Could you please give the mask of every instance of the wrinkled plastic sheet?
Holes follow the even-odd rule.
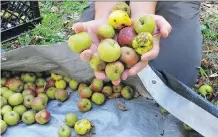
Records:
[[[47,108],[51,114],[51,119],[46,125],[40,125],[36,123],[28,126],[22,123],[12,127],[9,127],[2,137],[58,137],[58,128],[62,125],[64,125],[64,117],[69,111],[77,114],[79,119],[85,118],[90,120],[95,127],[94,134],[95,137],[163,137],[161,136],[170,137],[199,137],[200,135],[195,132],[189,132],[185,131],[182,125],[182,122],[170,114],[166,115],[161,114],[160,109],[150,95],[146,91],[138,76],[134,76],[123,82],[130,85],[138,92],[142,95],[131,100],[125,100],[121,98],[107,100],[104,105],[100,106],[93,105],[91,111],[84,113],[80,112],[77,107],[77,102],[79,98],[77,91],[72,91],[68,89],[70,95],[68,100],[63,103],[55,100],[49,102]],[[89,82],[94,76],[94,74],[88,63],[81,61],[78,54],[71,52],[66,43],[57,44],[48,46],[36,46],[24,47],[1,54],[1,69],[4,70],[27,71],[33,72],[50,71],[58,73],[66,76],[70,76],[79,82]],[[117,107],[116,103],[124,104],[128,110],[126,111],[122,111]],[[76,134],[72,129],[72,135]]]

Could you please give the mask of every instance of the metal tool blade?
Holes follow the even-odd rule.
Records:
[[[217,118],[191,101],[187,99],[175,92],[166,85],[151,68],[150,66],[145,67],[142,71],[138,73],[138,75],[148,92],[149,92],[156,102],[166,109],[171,114],[191,127],[196,131],[202,135],[206,137],[214,137],[218,136],[218,118]]]

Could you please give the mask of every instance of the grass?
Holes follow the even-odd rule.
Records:
[[[24,33],[15,40],[5,43],[2,46],[3,49],[7,51],[16,48],[23,46],[34,45],[32,44],[41,45],[47,45],[54,44],[56,43],[65,41],[69,36],[71,34],[71,30],[72,24],[78,20],[82,12],[84,7],[88,5],[87,1],[69,2],[65,1],[59,2],[44,1],[39,3],[40,7],[40,11],[41,15],[43,18],[42,23],[38,25],[32,30]]]

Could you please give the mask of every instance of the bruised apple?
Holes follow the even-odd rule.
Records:
[[[121,56],[119,60],[124,64],[125,68],[129,68],[128,69],[133,67],[139,60],[139,56],[134,50],[134,49],[127,47],[121,47]]]

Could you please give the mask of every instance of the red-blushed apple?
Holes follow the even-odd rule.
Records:
[[[9,111],[11,112],[6,112],[4,115],[4,116],[3,120],[8,124],[6,125],[12,126],[16,125],[16,123],[17,125],[20,119],[20,117],[18,113],[14,111]]]
[[[51,79],[49,80],[48,80],[46,85],[45,88],[48,89],[51,87],[55,87],[55,80]]]
[[[26,124],[26,125],[30,125],[34,123],[35,123],[35,117],[36,113],[34,111],[30,110],[25,112],[24,112],[22,116],[22,122]]]
[[[33,95],[35,97],[37,95],[35,91],[29,88],[30,89],[25,89],[22,93],[23,97],[25,97],[27,95]]]
[[[94,93],[93,94],[91,98],[92,102],[93,102],[97,105],[102,105],[105,101],[105,96],[101,93],[96,92]]]
[[[13,111],[17,112],[21,117],[23,113],[27,111],[27,108],[23,105],[18,105],[14,107],[13,110]]]
[[[72,79],[69,81],[69,86],[72,90],[76,90],[79,84],[78,82]]]
[[[36,89],[36,93],[39,94],[40,93],[44,93],[45,91],[44,87],[37,87]]]
[[[27,82],[34,83],[36,80],[36,75],[35,74],[30,72],[31,73],[24,73],[22,77],[21,75],[21,80],[22,78],[24,82],[29,83]]]
[[[83,88],[88,87],[88,84],[84,83],[80,83],[78,88],[78,92],[80,92]]]
[[[55,83],[55,87],[58,89],[65,89],[67,84],[66,81],[62,80],[57,80]]]
[[[106,62],[113,62],[119,59],[121,55],[121,50],[120,46],[115,40],[111,39],[106,39],[102,41],[101,41],[98,47],[97,52],[98,55],[100,59]]]
[[[107,24],[103,24],[99,26],[97,32],[98,35],[100,39],[102,39],[113,38],[115,34],[115,30],[114,29],[111,25]]]
[[[83,98],[79,100],[77,104],[78,107],[81,112],[86,112],[90,110],[91,110],[92,106],[92,104],[90,100],[85,98]]]
[[[55,99],[56,88],[54,87],[50,87],[46,92],[47,95],[49,99],[53,99],[51,100]]]
[[[122,46],[127,46],[131,47],[132,46],[132,42],[133,38],[137,35],[133,27],[126,27],[121,30],[120,31],[118,35],[118,39],[117,37],[118,43]]]
[[[103,86],[104,85],[103,80],[101,80],[94,78],[96,79],[93,79],[90,86],[88,87],[90,87],[92,91],[96,92],[100,92],[102,90]]]
[[[36,112],[35,118],[36,122],[43,125],[44,124],[46,124],[50,119],[50,112],[48,110],[44,109],[42,110],[37,113]]]
[[[31,103],[31,108],[36,111],[39,111],[45,109],[45,108],[47,104],[44,99],[40,97],[38,97],[34,98],[34,99]]]
[[[48,96],[44,93],[39,93],[37,97],[39,97],[43,98],[43,99],[47,104],[48,100]]]
[[[112,87],[110,86],[104,86],[101,92],[107,96],[110,96],[113,92]]]
[[[150,15],[146,15],[142,16],[139,18],[135,20],[134,25],[134,30],[138,33],[145,32],[149,32],[147,33],[153,34],[153,33],[155,29],[156,23],[154,18]]]
[[[130,86],[126,86],[121,90],[121,94],[123,98],[128,100],[132,98],[134,94],[134,91]]]
[[[1,110],[1,115],[5,116],[3,115],[7,112],[8,112],[12,111],[12,107],[10,105],[6,105],[2,107]]]
[[[134,49],[127,47],[121,47],[121,56],[119,60],[124,64],[124,67],[129,69],[133,67],[137,62],[138,64],[139,59],[139,55],[136,53]]]
[[[41,78],[38,78],[36,81],[36,85],[39,87],[43,87],[47,84],[46,83],[45,79]]]
[[[1,136],[4,132],[5,134],[6,129],[7,131],[7,126],[6,122],[1,119]]]
[[[79,92],[79,96],[82,98],[90,98],[91,97],[93,92],[92,91],[89,87],[86,87],[80,90],[82,91]]]
[[[100,59],[98,55],[96,54],[98,53],[94,53],[91,58],[89,62],[90,62],[90,65],[93,70],[98,71],[103,71],[104,70],[106,66],[106,62]]]
[[[36,85],[33,83],[27,82],[29,83],[25,83],[24,85],[24,89],[30,89],[35,90],[36,89]]]
[[[122,83],[117,84],[119,85],[113,85],[112,89],[113,87],[113,92],[118,93],[120,93],[123,88],[124,88],[124,84]]]
[[[68,94],[66,90],[62,89],[57,89],[55,95],[56,100],[58,100],[62,102],[65,102],[63,101],[67,100],[68,96]]]
[[[67,113],[65,116],[65,117],[64,121],[66,125],[70,127],[74,127],[75,124],[78,120],[78,118],[76,114],[72,113]]]
[[[24,96],[24,98],[23,105],[27,108],[31,108],[31,103],[34,99],[34,96],[32,95],[28,95]]]
[[[12,78],[12,79],[6,81],[7,85],[7,87],[10,88],[8,89],[13,91],[16,92],[21,92],[23,90],[24,86],[23,82],[20,80]]]
[[[9,97],[8,102],[10,105],[15,106],[23,103],[23,97],[21,93],[15,93]]]
[[[116,62],[108,63],[106,66],[105,72],[107,77],[112,81],[119,80],[121,76],[124,71],[124,65],[119,61],[114,61]]]

